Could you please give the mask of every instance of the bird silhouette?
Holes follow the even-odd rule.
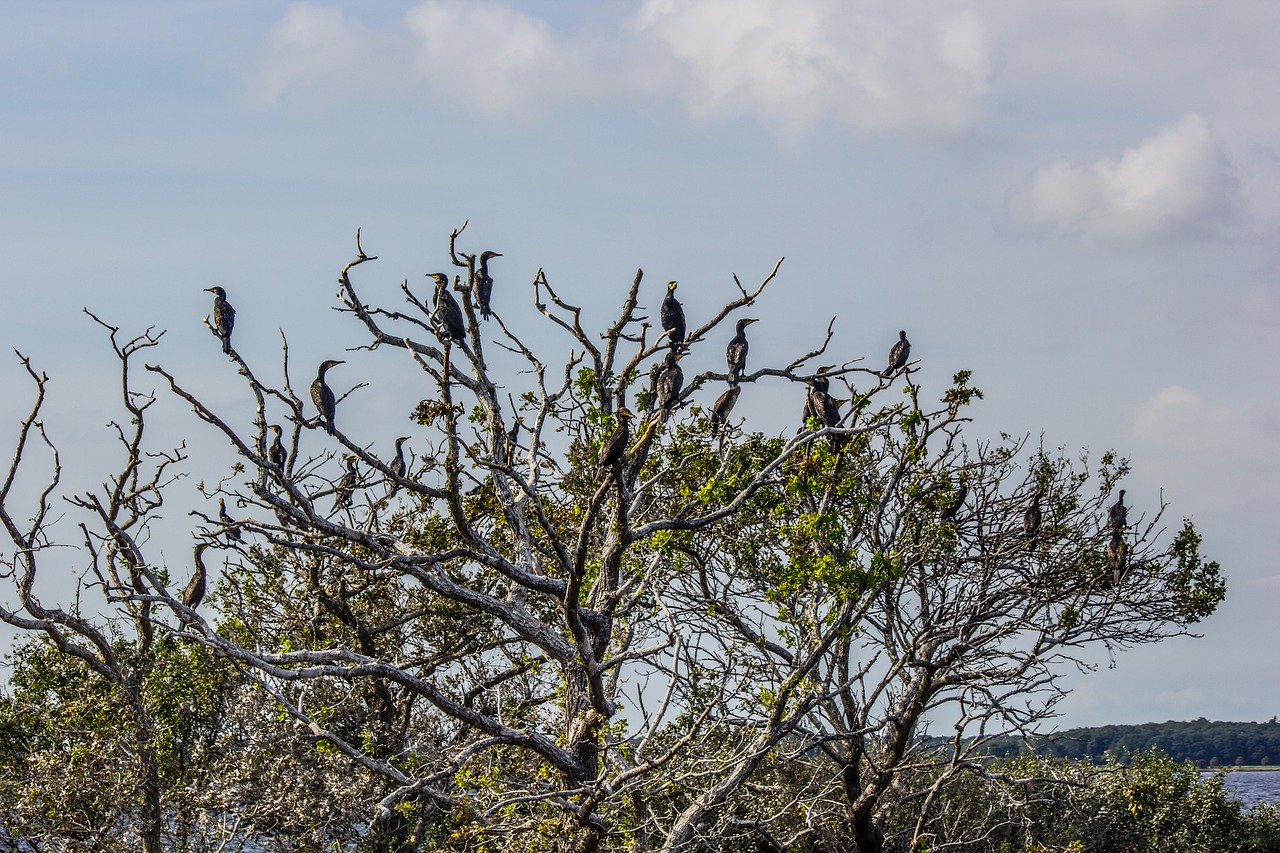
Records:
[[[686,331],[685,317],[683,307],[674,294],[679,282],[672,279],[667,286],[667,292],[660,309],[660,318],[663,329],[667,332],[669,347],[675,349],[684,343]]]
[[[319,367],[317,376],[311,386],[311,396],[320,414],[325,422],[325,427],[329,435],[335,435],[336,396],[326,381],[326,374],[329,368],[346,362],[337,360],[326,360]]]
[[[224,353],[228,355],[231,351],[230,341],[235,319],[235,310],[227,300],[225,290],[221,287],[216,286],[204,289],[214,294],[214,303],[211,317],[215,333],[221,339]]]
[[[448,276],[442,273],[434,273],[430,275],[435,281],[434,307],[431,318],[439,330],[443,331],[446,337],[460,343],[464,342],[466,329],[463,314],[456,300],[448,289],[449,281]]]
[[[209,547],[207,543],[202,542],[196,546],[194,552],[195,572],[183,592],[182,602],[187,608],[196,609],[202,601],[206,591],[207,579],[207,574],[202,556],[204,551]]]
[[[726,351],[726,356],[728,368],[728,381],[730,385],[738,385],[745,370],[746,358],[749,346],[745,331],[747,325],[758,321],[753,319],[741,319],[737,321],[735,334],[728,344]]]
[[[904,331],[899,331],[899,339],[890,350],[887,368],[881,373],[881,377],[888,378],[905,366],[909,358],[911,346]]]
[[[493,284],[493,280],[488,270],[488,261],[494,257],[502,257],[501,253],[490,251],[483,251],[480,256],[478,268],[474,282],[474,297],[481,310],[482,318],[487,321],[491,317],[490,303]]]

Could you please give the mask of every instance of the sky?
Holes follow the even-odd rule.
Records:
[[[613,0],[346,2],[77,2],[0,0],[0,248],[5,256],[0,338],[53,377],[46,417],[70,481],[93,485],[110,450],[105,424],[117,385],[105,336],[80,310],[85,307],[132,335],[152,326],[168,333],[148,361],[161,360],[220,404],[238,400],[239,388],[203,324],[212,285],[226,286],[237,309],[237,347],[261,364],[278,363],[282,329],[296,363],[309,365],[362,342],[357,329],[332,311],[338,271],[354,256],[356,228],[376,264],[360,268],[371,298],[395,301],[398,283],[447,266],[448,232],[466,222],[473,247],[497,249],[495,299],[526,295],[538,268],[597,324],[609,320],[639,267],[656,308],[661,283],[678,278],[689,316],[712,310],[786,258],[752,328],[752,362],[783,362],[814,345],[834,315],[837,347],[877,362],[906,328],[924,380],[940,393],[954,371],[969,368],[986,398],[974,408],[976,434],[1019,433],[1074,454],[1114,449],[1129,458],[1131,518],[1166,501],[1169,526],[1192,517],[1229,579],[1227,602],[1190,637],[1124,653],[1074,683],[1060,726],[1189,719],[1265,720],[1280,713],[1280,572],[1274,523],[1280,491],[1280,388],[1276,380],[1280,310],[1280,4],[1073,0],[900,3],[887,0]],[[31,402],[31,386],[15,356],[0,357],[5,445]],[[748,423],[780,432],[801,401],[792,388],[738,404]],[[366,397],[366,422],[421,380],[390,369]],[[180,409],[161,402],[168,426],[195,431]],[[192,468],[217,453],[199,433]]]

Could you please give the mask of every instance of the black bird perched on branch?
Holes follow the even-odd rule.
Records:
[[[1034,495],[1030,506],[1025,510],[1023,518],[1023,527],[1024,535],[1028,538],[1034,538],[1038,533],[1043,519],[1042,510],[1040,504],[1043,497],[1043,491],[1037,491]]]
[[[474,297],[481,310],[482,318],[487,321],[491,317],[490,302],[493,285],[493,280],[488,271],[487,263],[492,257],[502,257],[501,253],[486,250],[479,256],[479,264],[474,281]]]
[[[664,369],[658,377],[656,393],[656,406],[665,418],[673,410],[683,386],[683,373],[677,362],[684,356],[672,348],[666,353]]]
[[[667,293],[661,305],[660,312],[660,318],[663,329],[667,332],[669,348],[675,349],[684,343],[686,331],[686,325],[683,307],[674,294],[678,285],[678,281],[672,280],[667,284]]]
[[[230,341],[235,318],[235,310],[227,300],[225,290],[221,287],[215,286],[204,290],[214,293],[214,303],[211,317],[215,333],[222,341],[223,352],[227,354],[231,352]]]
[[[945,508],[940,517],[941,520],[954,523],[957,514],[963,506],[968,491],[967,482],[962,476],[959,482],[954,496],[951,503]]]
[[[757,319],[741,319],[737,321],[735,336],[730,341],[727,347],[726,353],[728,368],[728,381],[730,385],[737,386],[745,370],[746,358],[749,346],[745,331],[746,326],[757,321]]]
[[[287,461],[287,453],[282,442],[282,429],[279,425],[271,424],[268,428],[273,432],[274,436],[272,444],[268,449],[267,455],[268,461],[278,467],[283,474]]]
[[[1110,528],[1115,531],[1119,532],[1124,530],[1127,525],[1127,508],[1124,504],[1124,497],[1127,491],[1122,489],[1119,493],[1119,497],[1117,502],[1108,509],[1108,519]]]
[[[456,300],[448,290],[449,280],[448,276],[442,273],[429,274],[435,281],[434,308],[432,314],[432,319],[438,329],[444,332],[447,337],[459,343],[464,342],[466,329],[463,314]]]
[[[820,428],[829,427],[838,427],[841,419],[838,402],[829,394],[830,381],[826,374],[832,367],[821,367],[815,376],[810,378],[804,413],[806,425],[810,417],[818,419]],[[845,444],[847,436],[831,434],[827,437],[833,449],[839,451]]]
[[[892,347],[889,354],[888,367],[880,374],[884,378],[888,378],[904,366],[908,360],[911,346],[904,331],[899,331],[899,339]]]
[[[358,476],[356,468],[356,457],[348,455],[346,471],[336,487],[334,505],[334,509],[350,507],[352,501],[354,490],[358,482]]]
[[[224,527],[223,531],[228,541],[241,541],[242,537],[237,524],[229,515],[226,509],[224,499],[219,498],[219,521]]]
[[[718,437],[720,428],[727,423],[727,419],[732,410],[741,391],[741,387],[737,385],[732,385],[714,402],[712,409],[710,427],[712,437]]]
[[[406,462],[403,451],[403,444],[410,437],[400,437],[395,440],[395,456],[389,465],[389,470],[397,477],[403,478],[406,472],[407,468]]]
[[[626,407],[619,407],[616,413],[617,425],[609,437],[601,448],[598,460],[598,467],[603,470],[611,468],[622,460],[630,440],[630,431],[629,422],[633,415]]]
[[[183,593],[182,602],[187,607],[193,609],[199,606],[206,592],[207,574],[202,557],[203,552],[209,547],[207,543],[202,542],[195,547],[194,554],[194,559],[196,571],[190,580]]]
[[[325,378],[327,370],[335,366],[346,362],[338,360],[326,360],[320,365],[317,376],[311,386],[311,396],[320,414],[324,418],[326,429],[329,435],[334,435],[335,431],[336,397],[327,384]]]
[[[1109,543],[1106,549],[1107,562],[1112,571],[1112,582],[1117,585],[1123,580],[1127,559],[1127,546],[1124,541],[1120,530],[1113,528]]]

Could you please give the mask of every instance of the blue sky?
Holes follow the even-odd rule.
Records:
[[[378,264],[368,275],[372,295],[393,299],[397,282],[443,267],[448,232],[469,218],[475,241],[500,250],[498,285],[522,294],[540,266],[564,293],[603,321],[639,266],[651,284],[678,277],[691,314],[729,298],[733,274],[756,281],[787,256],[753,334],[753,359],[787,359],[815,341],[835,313],[839,346],[878,361],[903,327],[935,388],[963,367],[986,393],[976,429],[1041,435],[1050,447],[1116,449],[1133,459],[1130,499],[1139,509],[1167,499],[1171,524],[1191,515],[1230,576],[1229,600],[1196,639],[1128,653],[1080,683],[1064,710],[1064,725],[1192,718],[1267,719],[1280,711],[1277,538],[1280,401],[1276,379],[1280,230],[1279,6],[1269,2],[848,2],[821,0],[295,3],[258,2],[110,3],[0,2],[0,245],[5,253],[3,339],[55,376],[48,420],[71,461],[93,462],[112,383],[102,338],[79,309],[84,306],[134,332],[151,325],[170,330],[159,356],[217,396],[237,391],[202,326],[211,284],[226,285],[239,312],[237,339],[253,358],[277,358],[281,326],[299,363],[310,364],[360,340],[328,307],[358,226]],[[763,428],[780,430],[799,403],[780,389],[777,398],[739,404]],[[13,358],[1,365],[10,433],[28,397]],[[378,393],[408,393],[412,375]]]

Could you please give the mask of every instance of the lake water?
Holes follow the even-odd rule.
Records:
[[[1226,773],[1225,786],[1231,796],[1248,806],[1263,802],[1280,807],[1280,770],[1266,771],[1233,770]]]

